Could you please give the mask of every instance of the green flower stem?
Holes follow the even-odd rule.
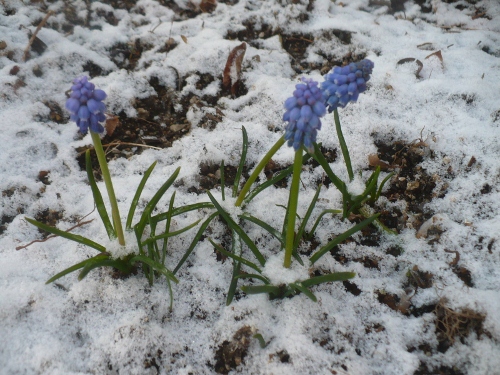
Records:
[[[295,155],[292,180],[290,190],[290,194],[288,210],[287,228],[286,233],[285,250],[284,267],[288,269],[291,265],[291,259],[294,247],[295,233],[295,224],[300,184],[300,176],[302,168],[302,148],[295,152]]]
[[[125,241],[117,202],[112,182],[101,141],[99,134],[94,132],[90,131],[91,136],[93,141],[95,150],[101,170],[103,179],[104,180],[111,206],[112,213],[112,217],[119,244],[125,247]]]
[[[251,186],[261,172],[265,167],[274,154],[278,151],[285,142],[284,137],[281,137],[266,154],[256,167],[243,187],[235,203],[235,206],[241,206],[244,199],[251,187]]]
[[[334,112],[334,117],[336,128],[336,130],[338,137],[341,149],[344,159],[349,176],[351,182],[354,178],[351,162],[348,149],[342,132],[341,127],[340,121],[337,109],[335,109]]]

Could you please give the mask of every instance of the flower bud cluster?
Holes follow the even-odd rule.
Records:
[[[87,77],[83,76],[73,80],[73,84],[70,97],[66,102],[66,108],[71,114],[71,120],[75,121],[81,132],[81,133],[86,134],[89,128],[92,132],[101,133],[105,130],[100,123],[105,121],[106,118],[104,112],[107,110],[103,102],[107,95],[103,90],[95,89],[95,85],[93,83],[89,82]]]
[[[316,142],[317,131],[321,129],[321,124],[320,117],[324,116],[326,112],[324,101],[323,94],[319,87],[317,82],[310,79],[302,78],[302,83],[297,84],[292,96],[286,100],[284,106],[286,110],[282,120],[289,122],[286,127],[285,138],[288,142],[288,146],[293,146],[296,152],[303,144],[308,151],[313,152],[314,148],[312,143]]]
[[[372,61],[365,59],[356,63],[351,63],[343,67],[334,67],[330,73],[325,76],[325,80],[321,85],[325,101],[329,112],[333,111],[338,107],[344,108],[350,101],[356,102],[360,93],[366,91],[366,83],[370,78],[374,65]]]

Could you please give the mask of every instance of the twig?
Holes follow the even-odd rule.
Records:
[[[140,144],[127,142],[115,141],[117,142],[114,142],[103,145],[103,147],[108,147],[124,145],[128,146],[132,146],[141,147],[150,148],[158,150],[161,150],[161,148],[144,144]],[[82,151],[77,155],[79,156],[83,154],[88,150],[93,149],[92,145],[91,147],[90,147],[84,151]]]
[[[20,250],[28,247],[34,243],[40,242],[44,242],[52,238],[57,237],[57,236],[52,234],[52,235],[47,236],[45,239],[41,240],[35,240],[25,245],[16,247],[16,250]],[[74,226],[66,230],[66,232],[69,232],[76,228],[84,225],[89,223],[93,221],[95,219],[91,219],[91,220],[80,222]]]
[[[24,51],[23,59],[24,63],[26,61],[28,57],[29,51],[38,33],[43,26],[44,26],[48,19],[54,12],[51,9],[46,15],[37,27],[35,31],[31,37],[25,50]]]

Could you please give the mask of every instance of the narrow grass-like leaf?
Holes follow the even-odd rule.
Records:
[[[329,282],[344,281],[352,278],[357,275],[353,272],[338,272],[336,273],[332,273],[324,275],[313,277],[309,279],[302,281],[301,284],[305,287],[309,287],[323,283]]]
[[[208,208],[212,209],[215,206],[209,202],[203,202],[201,203],[197,203],[183,206],[175,208],[171,214],[171,217],[177,216],[191,211]],[[170,214],[169,212],[164,212],[151,217],[151,223],[157,223],[167,219]]]
[[[25,217],[25,220],[31,224],[41,229],[50,233],[70,240],[75,242],[80,243],[95,249],[101,252],[105,252],[107,248],[85,237],[60,230],[54,227],[49,226],[36,220]]]
[[[211,200],[218,212],[223,218],[231,229],[234,230],[250,249],[257,259],[262,266],[265,264],[265,259],[256,246],[248,236],[242,229],[224,210],[209,191],[207,191],[207,194]]]
[[[240,272],[240,274],[235,276],[234,278],[238,279],[243,278],[254,278],[263,281],[266,285],[270,284],[270,280],[263,276],[258,274],[251,274],[245,273],[241,274]]]
[[[245,205],[249,203],[253,198],[270,186],[271,186],[277,183],[290,175],[293,169],[293,166],[291,166],[283,170],[269,180],[259,185],[247,195],[243,201]]]
[[[270,179],[257,186],[255,189],[248,193],[248,194],[243,201],[245,205],[249,203],[254,197],[264,190],[272,185],[276,184],[280,181],[292,174],[293,169],[293,165],[292,165],[281,171]],[[303,154],[303,164],[307,162],[311,158],[311,154]]]
[[[282,234],[277,230],[265,222],[247,213],[245,213],[240,216],[241,220],[242,219],[250,221],[259,226],[270,234],[278,240],[283,247],[284,245],[284,240]]]
[[[144,263],[143,266],[143,270],[148,280],[148,281],[151,286],[154,284],[154,277],[155,279],[154,270],[148,263]],[[148,243],[146,247],[148,251],[147,255],[140,255],[150,260],[155,261],[156,259],[156,254],[154,246],[154,243]]]
[[[241,262],[234,260],[233,263],[233,269],[231,281],[228,290],[226,301],[226,306],[230,305],[234,297],[237,288],[238,280],[236,277],[240,272],[241,266]],[[232,247],[231,252],[236,255],[241,256],[242,250],[242,245],[241,240],[233,230],[232,233]]]
[[[128,214],[126,224],[126,229],[131,231],[132,227],[132,223],[133,217],[141,195],[147,181],[150,175],[155,167],[157,163],[156,160],[146,171],[144,174],[138,187],[133,198]]]
[[[343,202],[343,218],[345,219],[347,216],[347,208],[351,203],[351,198],[347,190],[345,183],[336,176],[329,165],[327,161],[321,152],[321,150],[318,144],[314,143],[314,147],[315,151],[313,157],[321,166],[325,172],[332,182],[341,193]]]
[[[380,197],[382,192],[382,190],[387,181],[394,175],[394,172],[392,172],[386,176],[382,181],[380,185],[373,201],[377,201]]]
[[[168,278],[166,278],[167,286],[168,284],[169,294],[169,301],[170,299],[169,307],[169,311],[172,312],[173,308],[173,292],[171,284],[171,280]]]
[[[79,282],[80,281],[87,276],[90,271],[96,268],[103,267],[111,267],[119,270],[126,274],[130,273],[131,267],[123,261],[117,260],[107,259],[103,259],[103,260],[88,262],[83,268],[78,277]]]
[[[321,166],[325,172],[332,182],[342,194],[343,196],[347,193],[347,189],[345,183],[336,176],[329,165],[326,159],[322,153],[320,148],[318,144],[314,143],[314,148],[315,152],[312,156]]]
[[[52,277],[48,280],[47,279],[46,284],[48,284],[64,276],[81,268],[83,268],[90,259],[86,259],[86,260],[76,264],[60,272]]]
[[[317,302],[317,299],[315,295],[308,289],[299,283],[293,283],[289,284],[289,286],[294,289],[301,292],[309,298],[314,302]]]
[[[170,199],[168,212],[170,213],[166,221],[165,229],[164,233],[166,234],[170,234],[170,230],[171,220],[172,219],[171,214],[173,210],[173,207],[176,193],[175,190]],[[162,247],[162,253],[161,264],[165,265],[164,264],[166,256],[168,241],[169,236],[168,236],[164,238],[164,239]],[[196,222],[194,225],[198,224]],[[151,219],[150,217],[150,221],[151,223]]]
[[[366,186],[367,186],[375,179],[377,184],[378,180],[378,179],[380,172],[380,166],[377,166],[375,170],[371,175],[366,182]]]
[[[220,170],[221,188],[222,200],[225,201],[225,183],[224,166],[224,160],[222,160],[220,166]]]
[[[85,154],[86,166],[86,170],[89,182],[98,213],[104,225],[110,240],[117,238],[116,232],[110,220],[106,209],[103,200],[101,193],[97,186],[93,173],[91,160],[90,155],[90,150],[87,150]]]
[[[247,151],[248,147],[248,137],[246,129],[243,125],[242,127],[242,137],[243,135],[242,151],[240,161],[235,177],[232,194],[233,198],[237,196],[241,177],[246,160]]]
[[[311,263],[313,264],[322,257],[325,253],[329,251],[336,246],[355,233],[359,231],[374,221],[380,214],[376,214],[356,225],[345,232],[339,235],[333,240],[324,246],[314,254],[310,258]]]
[[[294,245],[295,252],[298,248],[299,244],[303,237],[305,230],[305,228],[308,222],[319,196],[319,194],[321,190],[322,185],[320,184],[317,189],[315,194],[301,223],[298,230],[295,240]]]
[[[156,193],[146,206],[140,220],[138,224],[135,225],[134,230],[136,231],[136,235],[139,234],[141,238],[145,227],[148,222],[148,218],[151,214],[159,201],[168,189],[174,182],[178,175],[180,171],[180,167],[178,167],[166,182],[162,186]]]
[[[278,295],[280,291],[280,288],[276,286],[272,285],[260,285],[258,286],[243,286],[241,287],[242,291],[246,293],[247,294],[259,294],[264,293]]]
[[[339,117],[337,108],[334,111],[334,118],[336,126],[336,131],[339,142],[346,166],[346,167],[351,182],[353,180],[354,176],[354,175],[349,154],[348,148],[343,135],[342,131]]]
[[[173,271],[174,276],[187,259],[194,249],[202,236],[204,232],[212,220],[219,214],[218,212],[214,212],[206,219],[200,227],[197,233],[191,243],[189,247],[180,261]]]
[[[247,180],[239,194],[238,198],[236,199],[235,206],[240,207],[244,199],[247,195],[252,185],[259,175],[264,169],[265,167],[277,151],[282,147],[285,142],[284,136],[282,136],[271,148],[264,156],[254,169]]]
[[[306,237],[307,240],[310,240],[314,234],[323,216],[329,213],[334,214],[342,214],[342,210],[327,209],[323,211],[322,211],[318,217],[317,218],[311,230]]]
[[[263,337],[260,333],[257,333],[252,336],[252,337],[258,340],[261,348],[262,349],[266,348],[267,345]]]
[[[283,232],[285,240],[284,268],[290,268],[292,256],[295,250],[294,246],[296,239],[295,227],[300,187],[300,177],[302,170],[302,161],[303,151],[302,148],[295,152],[292,177],[292,180],[290,185],[289,196],[286,213],[286,231]]]
[[[196,226],[202,219],[200,219],[195,222],[179,230],[166,233],[146,239],[142,244],[144,246],[157,241],[158,240],[163,239],[167,239],[183,233]]]
[[[212,241],[212,239],[208,239],[214,247],[221,253],[226,256],[231,258],[238,262],[239,262],[255,270],[260,273],[262,272],[258,267],[256,264],[241,257],[231,253],[226,250],[221,246]]]
[[[357,196],[352,200],[351,204],[348,209],[346,214],[348,215],[352,212],[356,213],[359,209],[366,201],[369,195],[374,196],[376,189],[377,185],[378,175],[379,174],[375,175],[376,172],[369,178],[367,186],[365,190],[362,194]],[[376,168],[380,171],[379,167]]]
[[[169,279],[174,282],[176,283],[180,282],[178,280],[172,272],[168,270],[165,266],[158,262],[154,261],[154,260],[142,255],[136,255],[130,259],[130,263],[132,264],[135,262],[141,262],[147,264],[148,266],[164,275],[167,279]]]

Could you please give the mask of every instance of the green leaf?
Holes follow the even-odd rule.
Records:
[[[176,283],[180,282],[178,280],[172,272],[168,270],[165,266],[158,262],[157,262],[152,259],[142,255],[136,255],[130,259],[130,264],[132,264],[137,261],[143,263],[147,264],[149,266],[162,274],[168,279]]]
[[[168,242],[168,238],[170,237],[165,237],[164,240],[162,248],[162,253],[161,264],[163,264],[164,265],[166,257],[167,248]],[[170,232],[171,218],[172,220],[171,214],[167,217],[164,234],[171,234]],[[176,193],[175,190],[170,199],[168,212],[170,213],[173,211],[173,207]],[[197,224],[199,221],[193,225],[193,226]],[[149,220],[151,223],[151,218]]]
[[[265,263],[265,259],[260,252],[256,246],[248,236],[242,229],[224,210],[209,191],[207,191],[207,194],[211,200],[218,212],[223,218],[226,222],[229,227],[236,232],[239,236],[247,245],[253,253],[259,262],[263,266]]]
[[[314,302],[317,302],[317,299],[315,295],[309,290],[305,287],[299,283],[292,283],[288,285],[294,289],[301,292],[309,298]]]
[[[173,292],[170,279],[168,278],[166,278],[167,283],[169,290],[169,297],[170,301],[169,306],[169,311],[172,312],[173,308]]]
[[[332,273],[320,276],[313,277],[309,279],[302,281],[301,284],[305,287],[309,287],[323,283],[329,282],[344,281],[352,278],[357,275],[353,272],[335,272],[337,273]]]
[[[256,264],[241,257],[236,255],[229,252],[219,245],[212,241],[212,239],[208,239],[214,247],[220,252],[224,255],[233,259],[255,270],[260,273],[262,272],[258,267]]]
[[[267,345],[263,337],[260,333],[257,333],[252,336],[252,337],[258,340],[261,348],[264,349]]]
[[[320,184],[318,187],[314,197],[313,198],[303,219],[300,225],[295,239],[294,246],[294,250],[297,251],[300,241],[301,241],[305,231],[305,228],[311,215],[319,196],[319,194],[321,190],[322,185]]]
[[[259,294],[264,293],[269,294],[278,295],[281,289],[277,286],[271,285],[260,285],[258,286],[243,286],[241,287],[242,291],[246,293],[247,294]]]
[[[342,210],[327,209],[323,211],[322,211],[320,215],[317,218],[314,225],[309,233],[306,238],[308,240],[310,240],[314,234],[323,216],[329,213],[334,214],[342,214]]]
[[[146,239],[142,244],[144,246],[154,242],[160,239],[166,239],[180,234],[183,233],[196,226],[202,219],[200,219],[195,222],[179,230],[166,233]]]
[[[173,271],[173,274],[177,274],[176,273],[184,263],[192,252],[196,246],[203,234],[206,229],[212,220],[217,216],[218,216],[218,212],[214,212],[208,217],[200,227],[197,233],[191,243],[191,244],[178,264]]]
[[[248,193],[248,194],[243,201],[245,205],[249,203],[252,199],[264,190],[269,187],[277,183],[292,174],[293,169],[293,165],[292,165],[281,171],[270,179],[257,186],[255,189]],[[312,156],[308,154],[304,154],[303,159],[303,164],[307,162]]]
[[[236,277],[240,272],[241,266],[241,262],[234,260],[233,263],[233,269],[232,276],[226,299],[226,306],[230,305],[234,297],[237,288],[238,280]],[[232,232],[232,253],[236,255],[241,256],[242,250],[242,245],[241,240],[233,230]]]
[[[107,232],[108,236],[110,240],[117,238],[116,232],[110,220],[104,204],[102,196],[97,186],[93,173],[91,160],[90,155],[90,150],[87,150],[85,154],[86,166],[86,170],[89,182],[92,192],[95,204],[98,212]]]
[[[92,270],[99,267],[110,267],[115,268],[121,271],[126,274],[128,274],[131,272],[131,268],[128,264],[121,260],[116,260],[108,259],[96,260],[95,258],[91,258],[86,264],[83,268],[78,277],[79,282],[80,281],[87,276],[88,273]]]
[[[180,167],[178,167],[166,182],[162,186],[156,193],[150,201],[146,206],[139,222],[139,223],[134,226],[134,229],[139,237],[142,237],[145,227],[148,222],[148,219],[159,201],[168,189],[174,182],[178,175],[180,171]]]
[[[336,131],[339,142],[346,166],[350,180],[351,181],[353,180],[354,176],[353,172],[350,158],[348,148],[343,135],[337,109],[335,109],[334,112],[334,118],[336,126]]]
[[[149,260],[151,260],[155,262],[158,258],[157,259],[157,254],[155,250],[155,243],[148,243],[147,246],[148,251],[148,255],[144,255],[140,254],[140,256],[142,256]],[[143,269],[148,279],[150,285],[153,286],[155,277],[154,272],[154,268],[150,267],[148,263],[143,263]]]
[[[284,240],[282,234],[277,230],[265,222],[247,213],[245,213],[239,216],[241,217],[239,218],[252,222],[260,227],[265,230],[274,237],[280,242],[281,246],[284,246]]]
[[[62,271],[55,275],[46,282],[46,284],[48,284],[66,275],[79,269],[84,267],[86,264],[86,263],[90,261],[90,259],[86,259],[88,260],[83,261],[72,266]]]
[[[382,191],[383,188],[386,183],[394,174],[394,172],[392,172],[386,176],[382,181],[375,196],[374,201],[377,201],[381,195]]]
[[[25,220],[31,224],[43,230],[58,236],[71,240],[75,242],[80,243],[95,249],[101,252],[105,252],[107,248],[85,237],[60,230],[54,227],[49,226],[36,220],[25,217]]]
[[[209,202],[204,202],[182,206],[174,209],[171,214],[171,218],[172,217],[183,214],[191,211],[203,209],[208,208],[213,209],[214,205]],[[170,214],[169,212],[165,212],[151,217],[150,221],[155,224],[161,221],[166,220]]]
[[[332,182],[341,193],[343,198],[343,218],[347,218],[347,208],[351,203],[351,198],[347,190],[345,183],[336,176],[329,165],[327,161],[321,152],[321,150],[318,144],[314,142],[314,147],[315,151],[313,157],[321,166],[325,172]]]
[[[345,183],[336,176],[329,165],[326,159],[322,153],[320,148],[318,144],[314,142],[314,147],[315,151],[312,156],[321,166],[329,178],[336,187],[343,195],[347,194],[347,189]]]
[[[347,211],[347,216],[351,212],[358,213],[361,206],[368,200],[368,196],[374,197],[376,193],[377,184],[378,180],[378,176],[380,172],[380,167],[377,167],[376,171],[373,173],[367,181],[365,190],[362,194],[355,197],[352,201],[351,205]]]
[[[146,171],[143,176],[139,185],[136,191],[131,204],[127,218],[126,225],[126,229],[131,231],[132,227],[132,223],[133,217],[141,195],[147,181],[150,175],[155,167],[157,163],[156,160]]]
[[[244,278],[254,278],[263,281],[266,285],[270,284],[270,280],[263,276],[262,275],[245,273],[239,273],[241,274],[235,276],[233,277],[237,279]]]
[[[322,257],[325,253],[329,251],[349,237],[355,233],[359,231],[374,221],[380,214],[376,214],[356,225],[350,229],[345,232],[341,234],[324,246],[314,254],[310,258],[311,263],[313,264]]]
[[[242,134],[243,138],[242,151],[240,161],[235,177],[232,194],[233,198],[237,196],[239,187],[240,180],[243,170],[245,164],[248,146],[248,136],[246,130],[244,126],[242,126]]]

